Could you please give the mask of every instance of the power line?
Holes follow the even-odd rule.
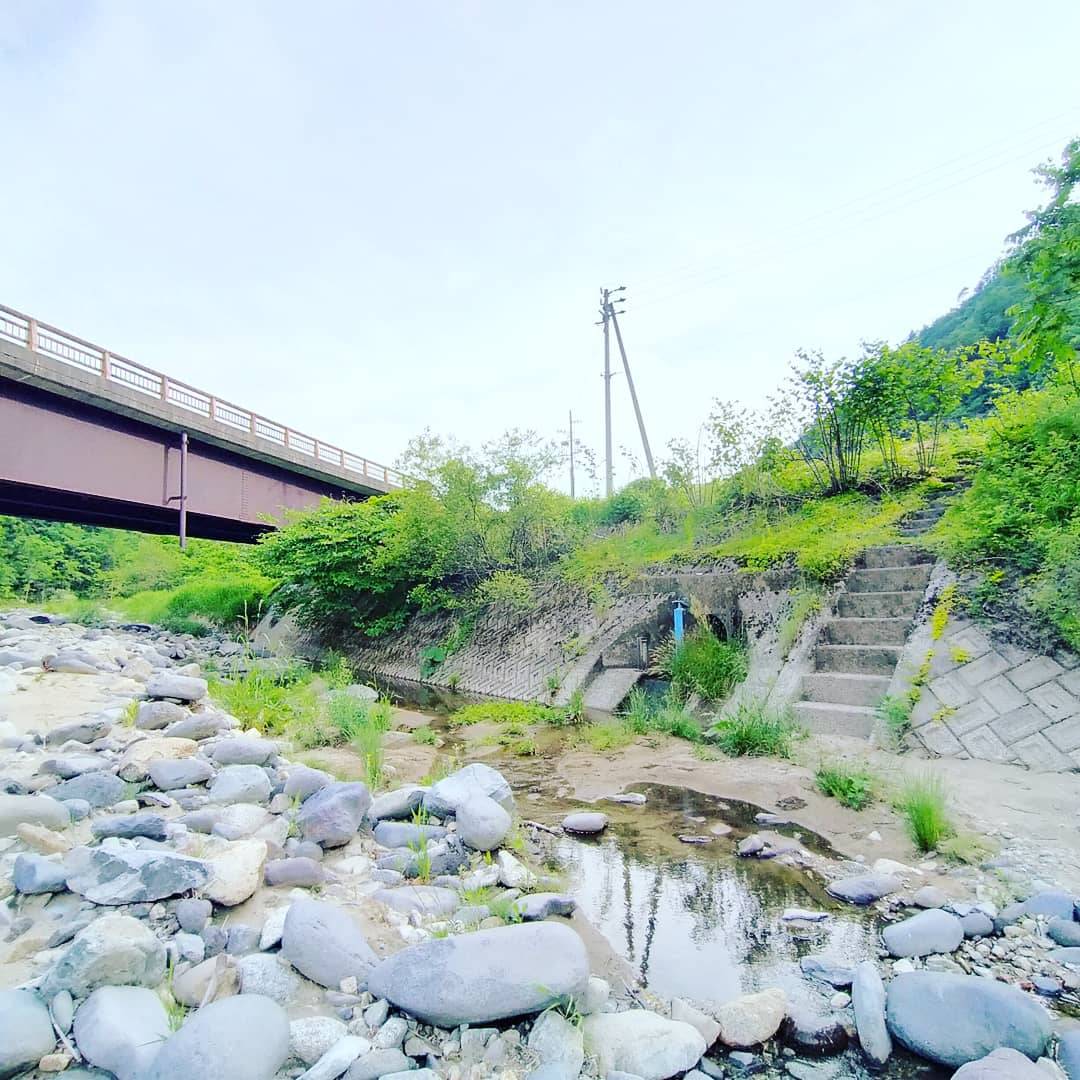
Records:
[[[810,224],[853,209],[860,211],[871,207],[858,204],[869,203],[874,204],[884,195],[899,188],[911,188],[913,183],[958,163],[962,163],[959,169],[953,169],[944,175],[928,182],[933,183],[995,159],[1006,153],[1014,156],[1019,149],[1025,154],[1060,146],[1059,139],[1047,144],[1043,135],[1034,142],[1029,139],[1018,143],[1014,137],[1004,140],[997,140],[942,162],[930,168],[895,181],[802,219],[796,226]],[[699,262],[686,264],[644,279],[645,292],[662,285],[666,288],[677,281],[709,272],[716,264],[703,264]],[[1070,109],[1041,121],[1037,124],[1021,130],[1020,135],[1026,135],[1068,116],[1076,116],[1076,109]],[[996,146],[1000,147],[987,155],[987,148]],[[1015,158],[1011,157],[1003,164],[1011,164]],[[925,186],[925,182],[914,187]]]

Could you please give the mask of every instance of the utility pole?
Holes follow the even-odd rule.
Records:
[[[617,319],[617,314],[612,306],[611,319],[620,352],[641,438],[645,457],[651,478],[655,479],[656,473],[653,459],[635,387],[629,367],[626,352]]]
[[[611,291],[605,288],[601,290],[601,309],[603,330],[604,356],[605,430],[605,494],[610,498],[613,493],[613,462],[612,439],[611,382],[609,322],[611,308],[610,299]]]
[[[575,474],[574,451],[574,420],[572,410],[569,410],[569,456],[570,478],[570,495],[571,499],[575,499]]]
[[[610,384],[611,380],[609,322],[613,325],[635,413],[650,476],[656,478],[655,467],[640,407],[628,362],[627,356],[617,318],[616,304],[624,301],[625,285],[613,290],[601,289],[601,312],[604,341],[605,426],[605,451],[606,493],[609,498],[613,492],[613,474],[611,396]]]

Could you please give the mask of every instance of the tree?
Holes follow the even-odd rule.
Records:
[[[845,358],[828,362],[819,351],[799,350],[789,378],[774,405],[788,420],[796,432],[795,444],[823,493],[833,494],[856,489],[859,482],[868,419],[864,409],[865,397],[854,392],[859,366]]]
[[[1080,139],[1074,139],[1064,149],[1061,166],[1045,165],[1035,170],[1052,194],[1044,207],[1028,214],[1028,224],[1011,238],[1015,249],[1010,265],[1022,276],[1027,287],[1026,294],[1011,312],[1016,316],[1015,329],[1021,357],[1037,372],[1049,367],[1052,376],[1066,384],[1076,396],[1080,398],[1080,375],[1077,352],[1080,347],[1080,203],[1077,199],[1080,176]]]

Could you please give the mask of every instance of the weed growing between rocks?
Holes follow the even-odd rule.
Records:
[[[866,768],[840,761],[819,764],[815,774],[816,785],[823,794],[836,799],[843,805],[858,812],[874,801],[875,795],[876,779]]]
[[[730,756],[764,756],[789,757],[798,729],[789,710],[772,708],[761,700],[740,703],[732,714],[717,721],[706,735],[719,749]]]
[[[937,849],[941,855],[955,862],[977,866],[997,853],[997,846],[989,839],[970,832],[960,832],[939,842]]]
[[[922,852],[936,850],[941,842],[956,834],[948,812],[946,787],[941,776],[928,772],[906,782],[895,803],[895,808],[904,815],[912,841]]]

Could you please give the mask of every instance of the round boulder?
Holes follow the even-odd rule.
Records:
[[[625,1012],[600,1014],[587,1017],[583,1023],[584,1047],[586,1053],[596,1058],[601,1076],[615,1071],[632,1074],[646,1080],[661,1080],[690,1071],[707,1050],[703,1036],[691,1024],[670,1020],[644,1009],[633,1009]]]
[[[911,1051],[938,1063],[955,1068],[983,1057],[1002,1047],[1010,1047],[1033,1059],[1043,1055],[1051,1035],[1051,1022],[1044,1008],[1019,989],[976,976],[931,972],[911,972],[897,975],[888,986],[886,1011],[887,1023],[892,1036]]]
[[[102,986],[93,992],[79,1008],[74,1017],[74,1036],[79,1050],[91,1064],[111,1072],[120,1080],[139,1080],[170,1033],[169,1020],[160,998],[153,990],[129,986]]]
[[[497,849],[507,836],[512,826],[512,819],[505,809],[493,799],[481,793],[473,793],[457,807],[458,836],[468,847],[478,851],[491,851]]]
[[[181,1028],[164,1042],[144,1080],[217,1080],[227,1076],[231,1080],[271,1080],[289,1056],[289,1020],[281,1006],[265,997],[253,994],[243,994],[210,1003],[190,1015]]]
[[[607,827],[608,821],[607,816],[600,812],[578,812],[567,815],[563,820],[562,827],[565,832],[578,835],[597,835]]]
[[[26,990],[0,990],[0,1078],[13,1077],[35,1066],[39,1059],[54,1050],[56,1039],[47,1007],[37,994]]]

